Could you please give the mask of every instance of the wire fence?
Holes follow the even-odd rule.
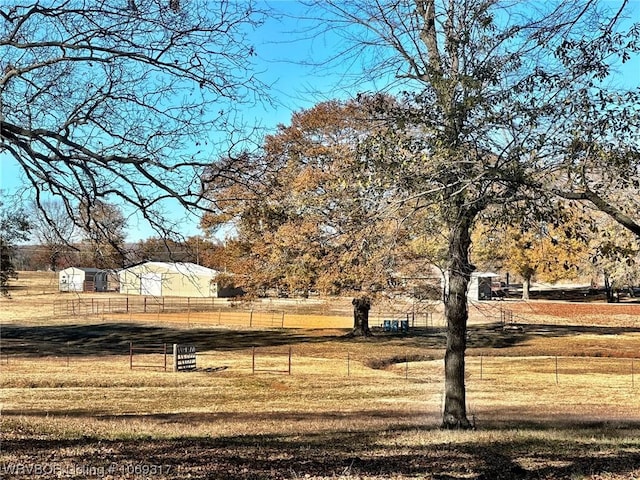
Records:
[[[173,354],[172,346],[166,343],[148,344],[141,344],[130,341],[129,344],[129,364],[130,370],[137,368],[143,368],[160,369],[166,372],[170,364],[170,358]],[[161,362],[158,362],[156,357],[161,356]],[[144,359],[142,363],[140,359]],[[136,361],[134,364],[134,357]]]
[[[187,325],[206,325],[272,328],[349,328],[353,326],[353,312],[347,308],[335,306],[335,300],[311,302],[302,301],[281,305],[282,302],[253,302],[216,298],[168,297],[142,297],[138,296],[116,297],[80,297],[56,300],[53,305],[53,318],[72,317],[99,317],[110,320],[129,321],[158,322]],[[403,305],[396,309],[382,308],[375,309],[370,312],[370,326],[383,328],[388,323],[392,325],[402,325],[404,321],[408,327],[433,327],[445,325],[443,315],[428,308],[413,308],[409,310]]]
[[[441,382],[444,371],[443,359],[431,351],[420,354],[415,351],[384,357],[377,357],[352,351],[346,348],[340,353],[335,352],[324,354],[316,348],[311,351],[300,345],[254,346],[233,350],[204,350],[193,344],[194,366],[191,372],[217,372],[224,371],[224,375],[247,375],[284,374],[292,376],[322,375],[330,378],[347,377],[384,377],[416,382]],[[512,357],[482,354],[466,356],[466,383],[513,381],[529,388],[533,385],[606,385],[610,387],[628,387],[635,389],[639,382],[640,358],[624,357],[542,355],[523,357]],[[108,349],[97,350],[92,347],[63,342],[12,342],[8,349],[4,342],[0,355],[0,372],[31,373],[61,369],[71,372],[86,371],[85,366],[90,365],[89,374],[98,376],[116,371],[125,374],[128,370],[133,376],[138,371],[175,372],[172,363],[173,343],[151,343],[131,340],[115,343]]]
[[[79,297],[54,301],[53,308],[54,316],[77,316],[100,315],[119,313],[157,313],[210,311],[230,304],[227,300],[213,297],[201,298],[183,297],[125,296],[127,297],[108,297],[104,298],[96,297]]]

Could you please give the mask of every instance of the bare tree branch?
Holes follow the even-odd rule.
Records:
[[[615,220],[618,223],[633,233],[640,237],[640,222],[621,211],[604,198],[591,191],[576,192],[564,191],[558,189],[554,189],[553,192],[560,197],[570,200],[586,201],[591,203],[599,210],[605,213]]]
[[[173,229],[162,207],[163,199],[173,199],[186,210],[197,211],[203,208],[200,176],[206,166],[226,149],[249,139],[237,111],[244,105],[268,100],[265,86],[253,75],[251,61],[255,49],[246,35],[263,21],[265,12],[255,10],[250,2],[233,0],[189,2],[188,8],[180,3],[156,0],[118,1],[96,0],[89,2],[70,0],[49,4],[10,1],[3,4],[0,20],[0,123],[0,155],[17,162],[34,197],[62,196],[71,216],[83,200],[93,205],[96,199],[119,202],[122,207],[137,210],[160,234],[170,234]]]

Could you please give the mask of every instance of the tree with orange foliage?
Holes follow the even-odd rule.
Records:
[[[584,231],[584,223],[577,213],[565,208],[557,211],[559,217],[555,223],[547,221],[532,221],[524,222],[519,225],[512,224],[500,226],[481,224],[475,229],[473,236],[472,258],[478,263],[490,264],[521,276],[523,283],[522,300],[529,300],[531,283],[534,278],[551,283],[576,277],[589,255],[589,243]]]
[[[275,134],[266,138],[261,156],[251,157],[246,155],[212,166],[208,195],[216,212],[204,216],[201,225],[208,232],[232,222],[238,235],[234,240],[239,260],[236,265],[244,278],[244,287],[257,293],[273,287],[283,294],[294,292],[305,294],[313,289],[328,293],[351,292],[359,298],[353,301],[360,318],[364,318],[370,304],[370,294],[389,281],[398,265],[394,252],[406,233],[395,216],[389,214],[389,187],[380,181],[383,177],[360,149],[362,142],[373,130],[386,128],[372,116],[372,105],[392,100],[384,97],[364,97],[346,102],[324,102],[308,110],[295,113],[289,126],[280,126]],[[218,173],[232,171],[243,172],[232,179]],[[366,322],[356,329],[359,333],[368,333]]]

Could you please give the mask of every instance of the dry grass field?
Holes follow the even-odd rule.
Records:
[[[468,409],[477,427],[475,431],[453,432],[438,429],[442,404],[444,333],[437,308],[431,323],[402,335],[379,332],[369,340],[345,338],[349,305],[331,324],[323,313],[303,312],[299,304],[279,305],[289,315],[299,315],[299,328],[251,327],[234,323],[231,310],[185,319],[177,315],[53,317],[53,302],[66,296],[57,293],[52,275],[24,273],[10,299],[0,299],[0,478],[205,479],[511,479],[632,480],[640,477],[640,306],[544,302],[491,302],[471,307],[467,369]],[[163,344],[190,343],[198,346],[197,371],[176,373],[164,370]],[[498,321],[500,308],[511,310],[516,328],[504,331]]]

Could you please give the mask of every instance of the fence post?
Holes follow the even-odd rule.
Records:
[[[178,344],[174,343],[173,346],[173,371],[176,372],[178,371]]]
[[[252,347],[252,374],[255,374],[255,347],[256,346]]]
[[[291,371],[292,353],[292,348],[290,345],[289,349],[288,360],[288,374],[291,375]]]
[[[163,344],[164,366],[164,370],[166,373],[167,369],[167,344],[165,343]]]
[[[129,350],[130,370],[134,369],[133,368],[133,344],[130,340],[129,345]]]

